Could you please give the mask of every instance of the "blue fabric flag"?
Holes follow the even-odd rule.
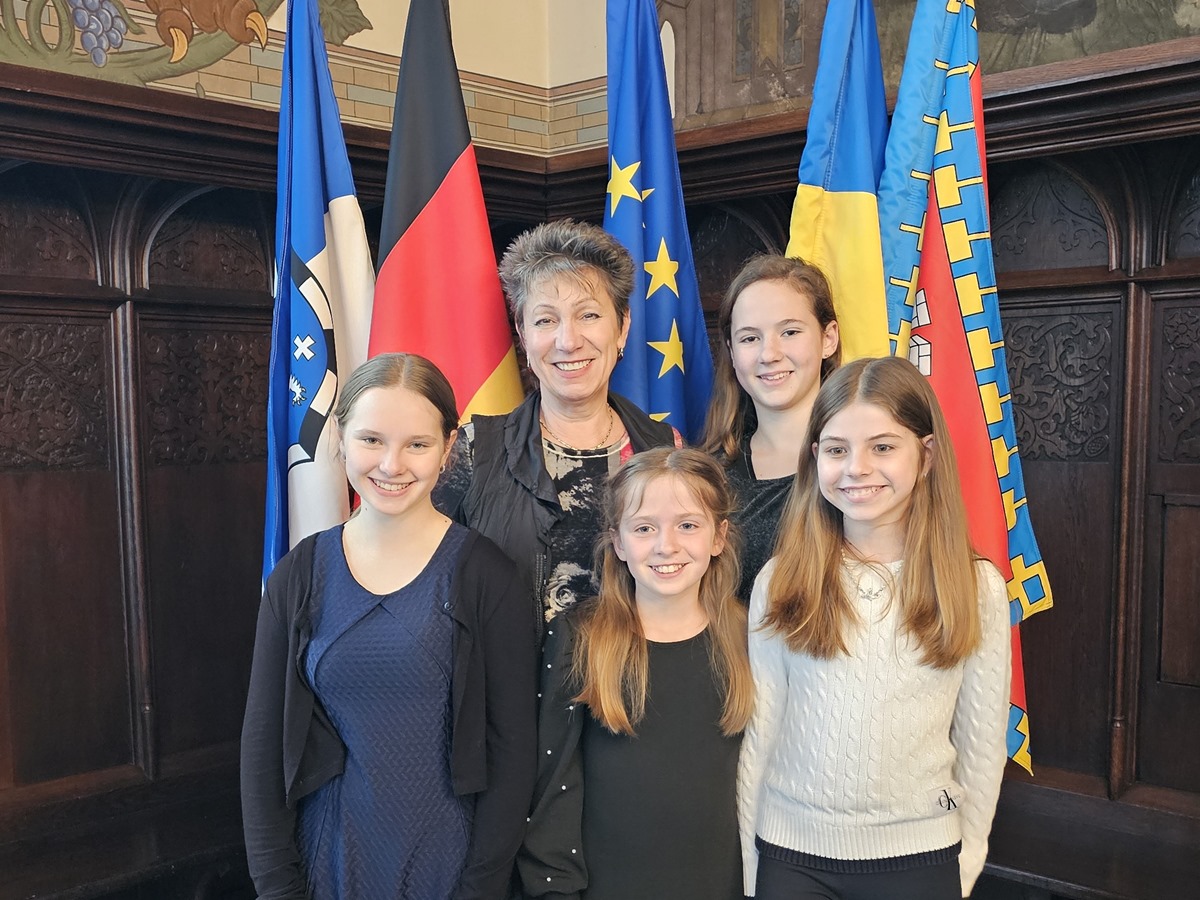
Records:
[[[799,182],[793,206],[787,255],[801,258],[820,267],[830,282],[839,324],[842,360],[889,355],[883,262],[876,191],[883,165],[888,124],[876,21],[872,0],[842,0],[828,5],[823,28],[806,139],[799,167]]]
[[[288,8],[281,92],[278,158],[275,297],[268,404],[268,467],[263,569],[264,582],[280,558],[304,536],[343,522],[349,512],[348,487],[337,449],[331,417],[341,379],[365,360],[374,283],[373,268],[347,154],[315,0],[292,0]]]
[[[685,213],[654,0],[609,0],[607,8],[609,178],[603,226],[631,252],[635,268],[635,285],[631,300],[631,326],[624,359],[617,366],[612,379],[613,390],[635,401],[652,418],[669,423],[693,442],[702,430],[712,386],[712,361],[700,299]]]

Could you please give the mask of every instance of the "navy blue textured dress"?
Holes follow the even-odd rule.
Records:
[[[344,555],[341,526],[320,534],[315,547],[313,595],[316,599],[312,637],[306,652],[305,671],[310,684],[347,748],[345,772],[302,800],[298,812],[298,841],[312,900],[440,900],[452,894],[465,862],[471,827],[471,799],[454,795],[450,771],[452,642],[454,622],[449,613],[450,586],[468,530],[453,523],[427,567],[406,587],[385,596],[371,594],[353,578]]]

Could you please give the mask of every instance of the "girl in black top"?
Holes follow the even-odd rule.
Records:
[[[714,386],[702,446],[724,464],[738,501],[732,520],[743,536],[742,578],[736,595],[747,603],[755,577],[773,552],[778,523],[795,474],[811,409],[821,382],[840,362],[839,334],[830,287],[822,271],[802,260],[776,255],[762,255],[751,258],[733,279],[718,310],[718,330],[727,352],[717,353]]]
[[[736,821],[735,784],[738,746],[754,700],[746,652],[746,615],[732,593],[739,568],[729,521],[733,497],[719,465],[703,451],[659,448],[635,455],[610,481],[596,557],[601,593],[549,623],[542,675],[538,781],[530,824],[518,864],[526,896],[596,900],[660,900],[665,897],[722,900],[741,897],[741,872]]]

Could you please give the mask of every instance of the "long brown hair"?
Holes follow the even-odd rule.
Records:
[[[710,453],[722,453],[729,462],[738,459],[743,438],[755,430],[757,419],[753,402],[737,380],[730,354],[732,343],[732,315],[737,302],[743,292],[752,285],[764,281],[777,281],[785,283],[810,302],[814,316],[823,330],[837,319],[829,282],[821,269],[801,259],[774,254],[752,256],[733,278],[718,309],[717,328],[721,344],[716,355],[713,390],[700,447]],[[820,376],[822,383],[841,362],[840,341],[833,353],[822,362]]]
[[[970,542],[953,449],[943,414],[928,381],[905,358],[859,359],[840,368],[822,386],[814,404],[805,445],[817,444],[830,418],[854,402],[876,405],[919,438],[933,436],[930,462],[914,487],[906,523],[903,563],[893,602],[899,602],[902,627],[920,645],[926,665],[948,669],[972,653],[980,639],[975,558]],[[829,659],[848,652],[847,632],[860,624],[841,577],[843,554],[854,555],[844,538],[842,513],[821,494],[814,454],[802,451],[793,489],[782,515],[775,550],[775,568],[768,587],[768,604],[763,626],[780,632],[791,650]]]
[[[735,502],[722,468],[709,455],[694,449],[655,448],[635,455],[610,479],[604,505],[604,528],[597,541],[594,564],[601,582],[598,596],[582,604],[574,615],[578,616],[578,634],[574,652],[572,676],[581,687],[575,701],[587,704],[593,716],[612,733],[632,735],[644,715],[649,676],[647,643],[636,608],[634,580],[627,564],[617,557],[612,539],[624,515],[637,509],[650,481],[674,476],[690,489],[717,527],[729,520]],[[699,601],[708,619],[710,662],[714,677],[724,690],[723,714],[719,724],[724,734],[733,735],[745,729],[753,707],[753,687],[747,652],[747,619],[745,609],[734,595],[739,577],[739,541],[731,526],[723,552],[713,558],[699,585]]]

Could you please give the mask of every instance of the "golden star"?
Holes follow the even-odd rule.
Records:
[[[632,178],[639,168],[641,163],[637,161],[624,168],[620,167],[614,157],[611,157],[611,172],[607,187],[607,192],[610,198],[610,215],[615,215],[620,199],[627,197],[641,202],[642,194],[632,185]]]
[[[668,411],[663,413],[652,413],[648,416],[653,420],[657,422],[661,422],[665,420],[669,417],[670,413]]]
[[[643,264],[645,271],[651,275],[651,281],[647,291],[647,299],[654,294],[657,289],[664,286],[668,288],[678,297],[678,290],[675,276],[680,267],[679,263],[670,258],[665,238],[661,239],[657,257],[654,261]]]
[[[676,320],[672,320],[670,338],[666,341],[653,341],[647,342],[649,346],[661,353],[664,357],[658,377],[662,377],[674,367],[678,367],[682,373],[684,369],[684,362],[683,358],[684,346],[679,337]]]

